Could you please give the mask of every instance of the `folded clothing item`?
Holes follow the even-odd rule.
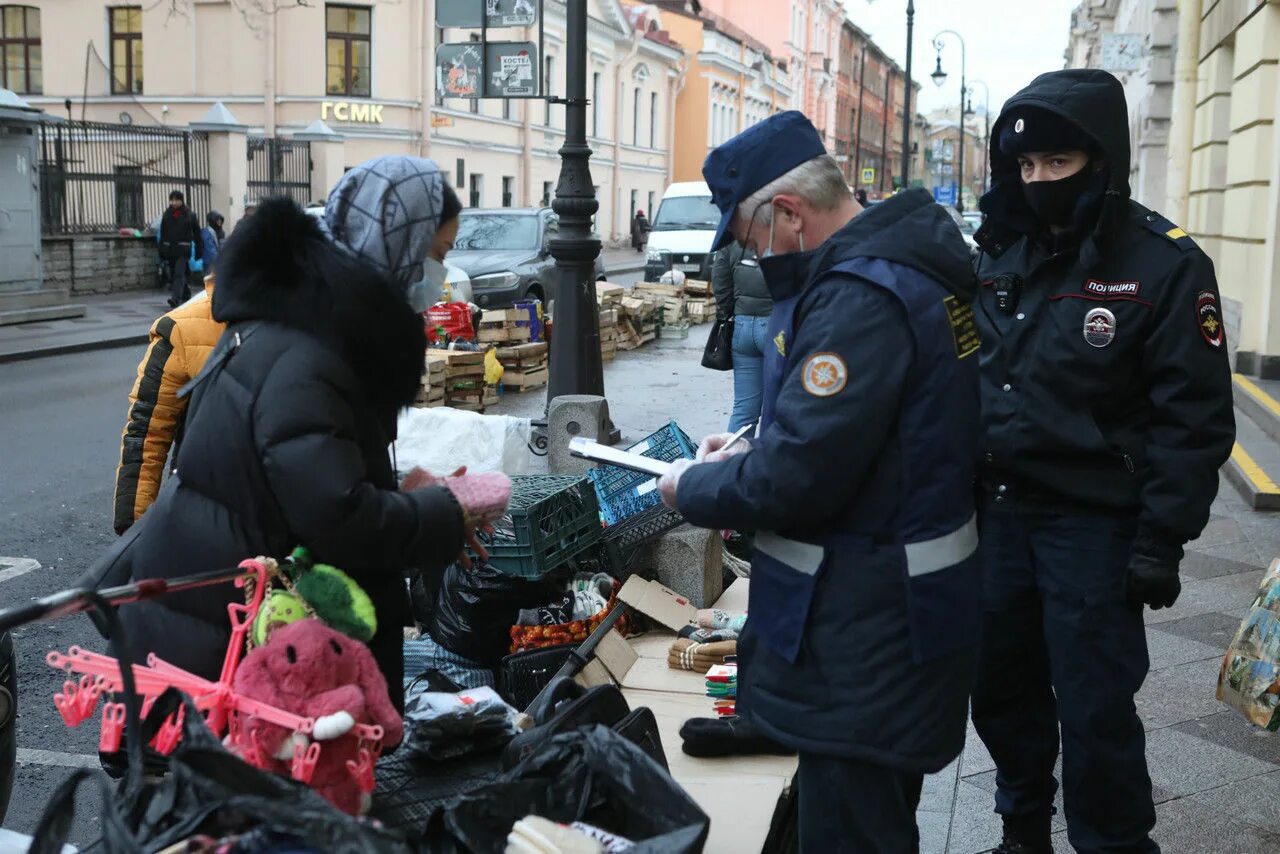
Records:
[[[696,718],[688,720],[681,728],[680,735],[683,740],[683,751],[688,755],[698,757],[715,757],[733,755],[794,755],[795,751],[773,741],[744,719],[737,717],[718,718]]]
[[[714,630],[697,628],[693,626],[685,626],[678,633],[679,638],[686,638],[698,643],[707,643],[727,641],[735,641],[739,639],[740,632],[728,629],[722,629]]]
[[[724,664],[726,657],[736,655],[738,643],[734,640],[704,643],[700,643],[688,638],[678,638],[673,643],[668,654],[668,666],[672,669],[693,671],[705,673],[714,666]]]
[[[548,626],[589,619],[604,611],[608,604],[608,596],[601,595],[595,586],[567,590],[560,601],[538,608],[520,610],[517,619],[517,626]],[[612,582],[610,578],[610,594],[612,589]]]
[[[732,612],[726,610],[714,609],[702,609],[697,612],[697,623],[700,628],[712,630],[721,630],[726,629],[740,633],[747,619],[747,614]]]
[[[624,854],[635,846],[631,841],[583,822],[574,822],[569,825],[563,825],[535,815],[530,815],[515,823],[507,839],[506,854]]]
[[[404,742],[410,752],[434,760],[441,760],[502,747],[516,734],[515,720],[518,713],[489,686],[454,693],[421,692],[407,700],[405,715],[406,732]]]

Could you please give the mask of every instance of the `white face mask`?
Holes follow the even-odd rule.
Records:
[[[407,295],[408,301],[415,312],[421,313],[426,311],[433,305],[440,301],[444,291],[447,275],[446,269],[442,262],[430,257],[423,262],[423,279],[409,287]]]

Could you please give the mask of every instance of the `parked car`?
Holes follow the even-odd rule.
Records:
[[[538,299],[543,301],[547,313],[553,313],[554,294],[553,285],[554,262],[550,253],[550,242],[559,232],[559,217],[549,208],[497,208],[493,209],[464,209],[460,215],[459,231],[447,260],[469,274],[474,304],[490,309],[509,307],[518,299]],[[596,280],[605,280],[603,259],[598,256],[595,263]]]
[[[976,230],[975,226],[953,206],[943,206],[948,213],[960,231],[971,252],[977,251],[977,245],[974,239],[974,234]]]
[[[704,182],[683,182],[669,185],[650,226],[645,269],[645,281],[657,281],[665,273],[673,269],[683,272],[690,278],[709,280],[712,261],[710,247],[721,216],[713,201],[708,185]]]
[[[473,302],[473,294],[471,281],[465,270],[452,263],[452,254],[444,262],[446,273],[446,301],[453,302]],[[319,218],[323,216],[324,210],[324,205],[311,205],[305,209],[308,214]]]

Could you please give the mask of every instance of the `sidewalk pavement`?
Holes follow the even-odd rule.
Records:
[[[1147,751],[1159,819],[1153,836],[1166,854],[1201,854],[1208,851],[1248,854],[1280,851],[1280,736],[1255,733],[1236,712],[1215,699],[1217,673],[1224,653],[1253,598],[1265,567],[1280,554],[1280,514],[1251,511],[1224,477],[1203,536],[1188,545],[1182,569],[1183,590],[1175,608],[1146,612],[1151,669],[1136,702],[1147,730]],[[710,325],[693,326],[686,341],[663,341],[625,353],[605,366],[605,383],[612,416],[627,441],[635,442],[673,418],[694,438],[725,428],[732,403],[732,374],[705,370],[698,364]],[[995,766],[971,727],[967,746],[960,758],[945,771],[927,778],[918,816],[923,854],[973,854],[991,849],[1000,839],[1000,820],[994,813]],[[546,401],[545,390],[522,395],[507,394],[494,412],[529,417],[540,415]],[[1054,844],[1058,852],[1070,852],[1059,798]]]
[[[149,289],[144,291],[76,298],[88,308],[86,315],[80,318],[0,326],[0,363],[100,349],[147,344],[149,327],[154,320],[168,310],[165,292]],[[643,268],[645,255],[629,249],[617,249],[604,251],[605,266],[609,274],[616,275],[640,272]]]

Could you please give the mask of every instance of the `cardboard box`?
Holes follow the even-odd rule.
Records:
[[[644,579],[637,575],[632,575],[619,591],[618,598],[625,603],[671,629],[678,632],[687,626],[696,624],[697,608],[685,597],[656,582]]]

